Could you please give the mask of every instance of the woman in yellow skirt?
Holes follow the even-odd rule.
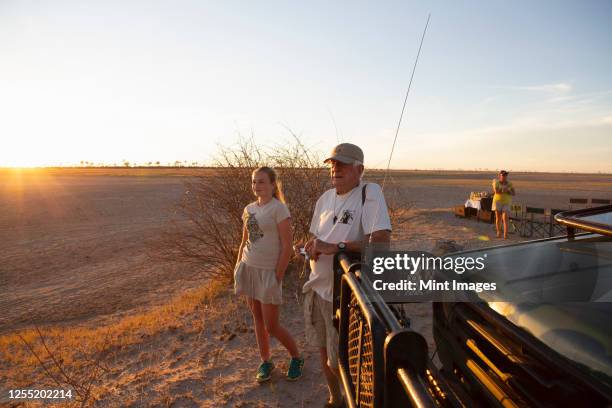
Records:
[[[498,173],[498,178],[493,180],[493,184],[494,196],[492,206],[492,210],[495,211],[496,217],[496,234],[499,239],[501,237],[500,228],[500,224],[503,223],[503,238],[507,240],[507,229],[508,219],[512,202],[512,198],[515,194],[515,190],[512,184],[508,179],[508,171],[502,170]]]

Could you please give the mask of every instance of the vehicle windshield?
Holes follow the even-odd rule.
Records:
[[[490,307],[518,326],[529,332],[549,347],[571,360],[586,373],[596,377],[612,388],[612,238],[592,235],[588,239],[544,241],[479,251],[488,253],[489,262],[486,269],[466,278],[476,281],[484,278],[501,284],[502,290],[491,297],[485,291],[479,296],[488,302]]]
[[[612,212],[603,212],[605,213],[592,214],[582,217],[578,217],[586,221],[600,224],[605,225],[612,225]]]

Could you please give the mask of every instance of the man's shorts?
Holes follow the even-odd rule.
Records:
[[[338,345],[339,341],[337,331],[332,322],[333,307],[332,303],[322,299],[314,290],[309,290],[304,297],[304,306],[305,328],[306,340],[312,347],[327,348],[328,365],[333,368],[338,368]]]

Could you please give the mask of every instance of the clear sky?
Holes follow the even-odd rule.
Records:
[[[422,30],[429,12],[432,16],[392,163],[393,168],[498,169],[550,171],[612,172],[612,2],[606,0],[566,1],[329,2],[165,1],[55,1],[1,0],[0,9],[0,166],[75,164],[82,160],[108,163],[188,160],[208,162],[220,144],[231,145],[242,135],[254,134],[257,142],[268,147],[291,140],[284,126],[294,129],[311,148],[326,152],[339,140],[357,143],[365,150],[367,167],[385,167]]]

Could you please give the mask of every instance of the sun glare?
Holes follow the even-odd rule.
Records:
[[[35,162],[37,161],[23,160],[24,161],[18,160],[14,160],[16,161],[5,162],[7,161],[0,162],[0,167],[10,168],[15,169],[35,168],[42,167],[46,167],[43,163]]]

